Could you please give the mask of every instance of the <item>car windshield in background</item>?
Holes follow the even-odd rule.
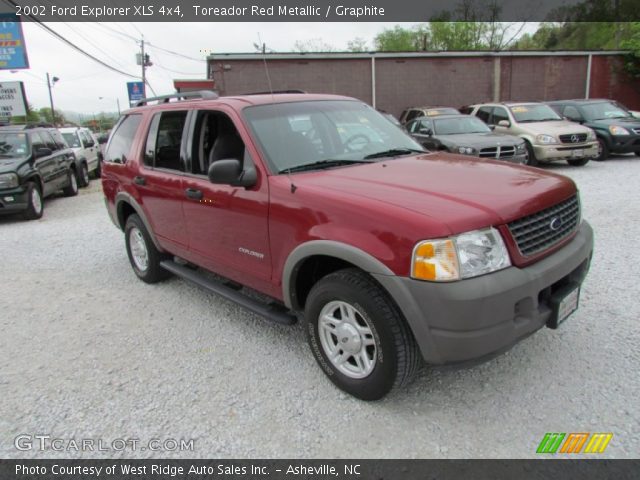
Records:
[[[29,154],[29,149],[26,134],[22,133],[0,133],[0,157],[23,157]]]
[[[591,103],[582,105],[586,119],[591,120],[596,120],[620,118],[627,118],[632,116],[629,112],[610,102],[603,102],[599,103]]]
[[[62,133],[63,136],[65,140],[70,147],[74,148],[81,147],[80,142],[76,133]]]
[[[431,108],[426,110],[425,114],[430,117],[433,116],[445,115],[456,114],[460,114],[461,112],[454,108],[448,107],[444,107],[440,108]]]
[[[273,170],[277,172],[300,170],[307,166],[311,169],[374,161],[372,159],[403,155],[416,151],[425,151],[422,147],[381,114],[363,103],[351,101],[307,101],[253,106],[243,110],[253,133],[260,144]]]
[[[516,121],[520,123],[551,121],[563,120],[552,108],[546,105],[534,104],[530,104],[528,105],[521,105],[511,106],[510,109]]]
[[[455,117],[457,118],[439,119],[434,119],[434,133],[437,135],[452,135],[461,134],[484,133],[490,133],[491,129],[482,121],[475,117]]]

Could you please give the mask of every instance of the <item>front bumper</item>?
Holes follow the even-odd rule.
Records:
[[[575,158],[575,159],[584,158],[594,158],[598,156],[598,143],[596,141],[580,144],[564,144],[542,145],[533,145],[536,158],[538,161],[547,162],[565,160]]]
[[[11,214],[21,212],[28,208],[28,199],[27,190],[21,186],[16,188],[8,189],[0,189],[0,214]]]
[[[631,153],[640,152],[640,135],[624,135],[622,136],[611,136],[610,152],[615,153]]]
[[[423,282],[405,277],[373,275],[395,300],[410,325],[423,356],[428,363],[439,364],[476,360],[507,349],[522,339],[544,326],[553,314],[549,298],[552,293],[569,283],[581,284],[588,270],[593,248],[593,231],[587,222],[583,221],[575,237],[565,246],[551,255],[525,268],[512,267],[479,277],[450,283]]]

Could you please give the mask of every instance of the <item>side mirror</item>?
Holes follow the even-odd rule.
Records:
[[[489,125],[490,130],[493,130],[491,131],[495,130],[496,126],[494,125]]]
[[[511,125],[511,123],[507,120],[500,120],[497,125],[503,127],[510,127]]]
[[[433,133],[432,129],[424,127],[419,129],[419,133],[424,135],[431,136]]]
[[[38,158],[49,156],[52,154],[52,150],[50,148],[42,147],[41,148],[37,148],[35,152],[35,157]]]
[[[224,184],[233,186],[252,187],[257,181],[257,175],[255,169],[251,168],[243,171],[241,163],[238,159],[221,159],[213,162],[210,166],[208,172],[208,177],[212,184]]]
[[[85,143],[85,148],[90,148],[94,146],[96,144],[93,141]]]

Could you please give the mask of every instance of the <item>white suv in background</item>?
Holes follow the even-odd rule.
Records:
[[[100,146],[96,138],[88,128],[78,127],[66,127],[58,129],[71,149],[73,149],[78,162],[86,162],[88,174],[94,173],[96,178],[100,178],[101,168],[101,155]]]

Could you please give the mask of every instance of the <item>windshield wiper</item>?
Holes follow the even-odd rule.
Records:
[[[372,163],[366,160],[340,159],[326,159],[318,161],[307,164],[302,164],[279,170],[279,173],[289,173],[301,171],[311,170],[321,168],[326,168],[343,165],[363,163]]]
[[[403,155],[407,155],[413,153],[429,153],[424,150],[420,150],[408,148],[396,148],[370,154],[364,157],[364,159],[372,159],[385,157],[389,157]]]

